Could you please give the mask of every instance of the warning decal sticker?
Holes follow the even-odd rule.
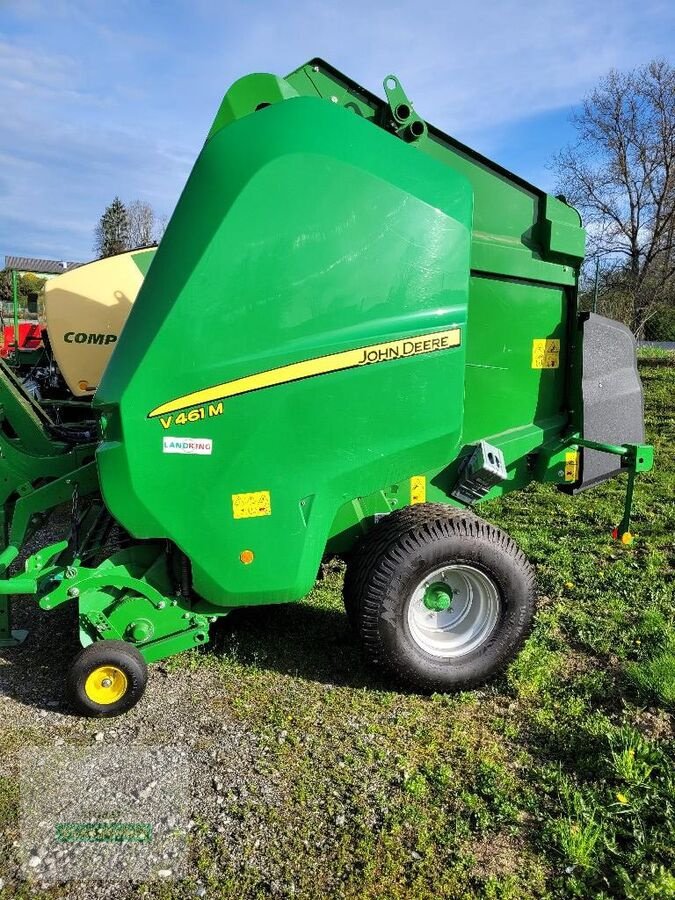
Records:
[[[241,493],[232,495],[233,518],[238,519],[258,517],[271,515],[271,503],[269,491],[257,491],[259,492]]]
[[[534,339],[532,349],[532,360],[531,367],[534,369],[556,369],[559,367],[560,339]]]

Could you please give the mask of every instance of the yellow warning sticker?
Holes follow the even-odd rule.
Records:
[[[559,367],[560,343],[560,339],[534,339],[532,347],[532,362],[531,367],[534,369],[554,369]]]
[[[574,482],[578,480],[579,466],[579,451],[568,451],[565,455],[565,482]]]
[[[410,480],[410,501],[412,505],[426,502],[426,477],[422,475],[423,476],[412,476]]]
[[[232,499],[233,517],[236,519],[250,518],[271,515],[271,500],[269,491],[260,491],[257,492],[233,494]]]

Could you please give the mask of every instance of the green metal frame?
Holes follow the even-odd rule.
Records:
[[[653,446],[644,444],[628,444],[619,446],[588,440],[578,437],[573,442],[579,446],[612,454],[621,457],[622,463],[622,468],[626,469],[628,476],[623,515],[621,520],[615,531],[618,538],[631,537],[630,531],[636,474],[649,471],[653,468],[654,456]]]
[[[53,436],[53,424],[45,411],[26,394],[13,372],[4,362],[0,362],[0,579],[0,612],[0,647],[14,645],[25,638],[25,633],[11,630],[9,594],[22,593],[22,575],[17,580],[5,578],[8,568],[20,553],[28,537],[54,508],[71,499],[76,490],[81,498],[98,491],[98,481],[94,460],[95,444],[70,445]]]
[[[18,351],[20,338],[19,334],[18,303],[19,298],[18,279],[18,270],[12,269],[11,275],[12,287],[13,309],[14,339],[14,352]]]

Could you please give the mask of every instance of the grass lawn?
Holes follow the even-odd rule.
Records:
[[[212,645],[154,666],[145,699],[126,716],[108,721],[73,719],[60,704],[54,676],[75,637],[67,609],[39,616],[27,605],[17,607],[34,633],[22,650],[6,654],[3,726],[0,735],[0,843],[0,898],[221,898],[295,897],[308,898],[512,898],[675,898],[673,715],[675,703],[675,367],[645,360],[641,370],[646,391],[648,438],[656,445],[656,468],[638,479],[632,547],[613,542],[609,533],[622,514],[624,476],[573,499],[540,484],[482,508],[484,516],[510,532],[537,566],[540,596],[535,626],[525,648],[504,676],[479,692],[426,697],[403,691],[366,665],[341,607],[342,568],[333,563],[305,603],[238,612],[220,625]],[[67,745],[108,747],[122,753],[127,745],[186,743],[194,763],[193,826],[189,832],[189,873],[186,879],[144,884],[71,882],[43,890],[17,876],[18,788],[13,760],[20,746],[50,746],[59,741]]]
[[[342,615],[340,567],[331,568],[307,602],[283,608],[242,612],[220,636],[216,650],[173,660],[172,667],[218,668],[223,680],[222,709],[259,734],[269,751],[264,764],[284,773],[283,803],[265,807],[251,798],[234,803],[242,830],[251,827],[251,855],[257,834],[265,833],[268,868],[276,879],[262,883],[257,868],[244,866],[230,881],[227,849],[205,827],[195,846],[204,883],[218,895],[296,894],[301,896],[509,898],[562,897],[675,897],[672,712],[675,701],[675,622],[673,598],[675,511],[675,369],[644,365],[642,375],[646,391],[648,439],[656,444],[656,469],[638,480],[633,547],[625,548],[610,539],[610,529],[621,518],[623,477],[574,499],[542,485],[483,507],[483,516],[507,529],[536,564],[541,595],[535,627],[522,653],[503,678],[482,691],[452,696],[423,697],[394,690],[364,666]]]

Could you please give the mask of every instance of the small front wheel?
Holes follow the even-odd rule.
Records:
[[[535,607],[534,572],[523,554],[507,534],[472,514],[460,515],[435,504],[417,506],[385,517],[365,539],[350,579],[359,596],[353,598],[353,612],[358,615],[360,633],[367,655],[413,687],[428,691],[445,691],[475,687],[500,672],[515,655],[530,629]]]
[[[78,713],[92,717],[113,717],[128,711],[141,699],[147,683],[147,665],[137,648],[123,641],[103,640],[94,643],[81,650],[72,662],[68,676],[68,693],[72,705]]]

